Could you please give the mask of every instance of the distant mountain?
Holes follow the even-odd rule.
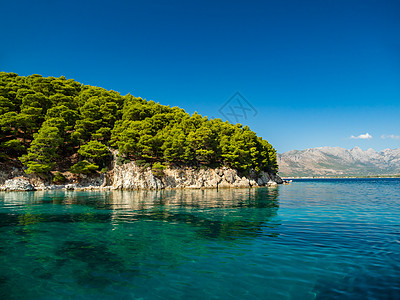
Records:
[[[349,150],[338,147],[319,147],[303,150],[293,150],[282,154],[278,154],[278,158],[279,171],[281,176],[348,176],[360,176],[379,175],[400,174],[400,149],[388,149],[378,152],[372,149],[364,151],[358,147]]]

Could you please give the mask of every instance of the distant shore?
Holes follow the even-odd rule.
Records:
[[[284,176],[280,177],[284,180],[301,179],[357,179],[372,178],[370,179],[379,178],[391,178],[395,179],[396,178],[400,178],[400,175],[371,175],[369,176],[292,176],[294,177],[288,176]]]

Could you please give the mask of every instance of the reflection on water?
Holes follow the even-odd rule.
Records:
[[[0,272],[0,297],[17,298],[23,297],[28,289],[31,298],[40,298],[45,295],[52,297],[60,293],[65,297],[88,293],[85,297],[94,297],[110,288],[123,287],[118,293],[123,298],[125,293],[130,295],[136,284],[165,274],[166,270],[174,269],[203,257],[210,257],[210,247],[219,252],[234,247],[237,239],[242,243],[261,234],[266,223],[278,213],[278,189],[255,189],[227,190],[189,190],[82,192],[67,191],[24,193],[0,193],[1,208],[0,213],[0,227],[2,239],[0,253],[0,263],[4,266]],[[272,230],[278,224],[270,223],[270,237],[278,235]],[[243,251],[237,248],[237,254]]]
[[[195,189],[191,190],[187,189],[183,190],[160,190],[154,191],[150,190],[134,191],[49,191],[27,192],[22,193],[18,192],[0,193],[0,201],[2,201],[5,207],[14,207],[41,204],[75,204],[93,207],[100,209],[111,209],[115,210],[119,209],[140,210],[148,209],[157,206],[165,205],[198,208],[216,208],[255,207],[265,207],[270,205],[269,200],[275,201],[278,196],[279,188],[261,189],[252,189],[207,189],[201,190]]]
[[[29,226],[34,224],[51,222],[68,223],[82,222],[87,223],[98,223],[111,222],[116,225],[120,222],[134,222],[140,220],[165,221],[171,223],[183,223],[196,227],[203,227],[205,236],[216,238],[220,237],[229,238],[241,233],[245,234],[247,229],[249,234],[257,232],[257,228],[271,217],[275,216],[278,208],[278,189],[210,190],[174,190],[152,191],[123,191],[101,192],[69,192],[71,191],[2,194],[4,206],[13,209],[11,213],[0,213],[0,226],[20,225]],[[61,208],[57,207],[40,206],[41,204],[66,205]],[[251,208],[262,208],[265,210],[249,209]],[[245,214],[245,218],[241,218],[241,214]]]

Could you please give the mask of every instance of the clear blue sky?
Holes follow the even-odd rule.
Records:
[[[115,90],[173,106],[180,106],[190,113],[196,111],[209,117],[232,118],[229,111],[242,116],[238,119],[274,145],[278,152],[321,146],[359,147],[379,149],[400,147],[400,59],[400,1],[371,0],[258,1],[80,1],[35,0],[31,1],[2,1],[0,13],[1,42],[0,51],[0,70],[24,75],[65,76],[83,83]],[[234,99],[224,107],[224,103],[238,91],[247,101]],[[373,138],[356,139],[351,137],[367,137],[366,132]],[[245,107],[246,119],[240,106]]]

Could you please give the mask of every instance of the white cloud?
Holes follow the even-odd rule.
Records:
[[[349,138],[354,139],[372,139],[373,137],[368,133],[364,134],[362,134],[358,136],[352,136]]]
[[[398,140],[400,137],[400,136],[395,135],[393,134],[389,135],[385,135],[385,134],[380,137],[383,139],[389,139]]]

